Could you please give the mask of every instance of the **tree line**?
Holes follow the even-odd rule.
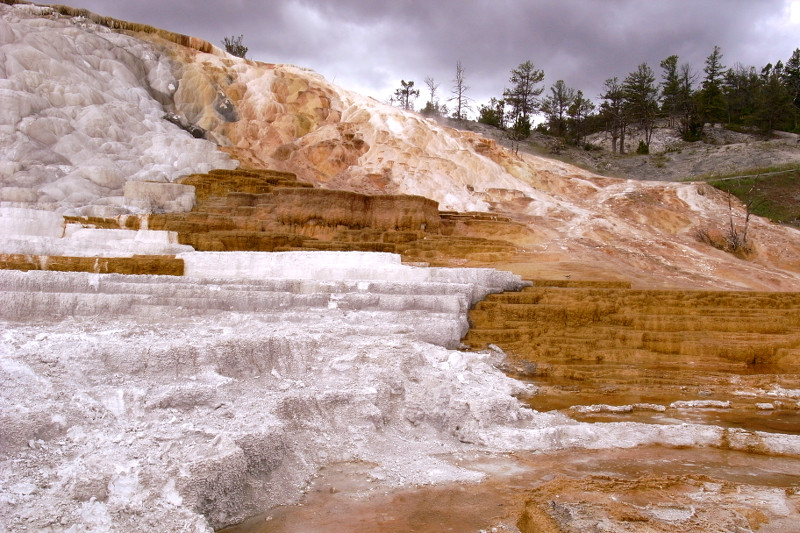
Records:
[[[567,86],[563,80],[555,81],[545,94],[544,72],[528,60],[511,69],[508,89],[478,107],[478,121],[505,130],[512,142],[520,142],[530,135],[534,115],[542,116],[544,120],[537,129],[570,144],[583,146],[587,135],[601,131],[609,132],[614,152],[626,153],[626,137],[633,128],[643,136],[636,151],[644,154],[648,151],[654,128],[660,120],[677,129],[685,141],[701,140],[705,124],[721,124],[732,129],[746,129],[768,135],[776,130],[800,132],[798,117],[800,113],[800,48],[795,50],[786,62],[769,63],[759,69],[735,63],[732,67],[724,67],[722,50],[716,45],[707,58],[700,74],[673,54],[660,62],[660,80],[648,63],[641,63],[621,81],[617,76],[605,80],[597,105],[580,90]],[[425,79],[430,98],[419,111],[426,116],[447,116],[463,120],[471,109],[463,64],[458,60],[450,96],[444,104],[437,98],[439,86],[430,76]],[[413,81],[403,81],[389,102],[413,111],[413,102],[420,94]]]

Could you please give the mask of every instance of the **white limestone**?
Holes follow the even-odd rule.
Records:
[[[57,213],[41,210],[5,207],[0,207],[0,238],[10,236],[40,237],[51,238],[60,238],[64,236],[65,226],[63,216]]]
[[[492,269],[470,268],[455,269],[403,266],[399,255],[390,253],[342,252],[284,252],[272,253],[250,252],[191,252],[178,255],[185,263],[185,277],[212,279],[235,279],[256,280],[266,278],[281,278],[323,281],[354,280],[373,280],[411,282],[437,282],[463,284],[469,295],[468,305],[473,305],[489,293],[502,291],[503,287],[518,286],[520,277]]]
[[[175,183],[166,183],[143,181],[129,181],[124,184],[124,203],[138,211],[151,212],[188,212],[194,207],[195,199],[194,187]]]
[[[1,463],[0,493],[9,495],[0,510],[0,521],[13,529],[57,527],[63,521],[88,527],[97,523],[138,532],[161,520],[175,528],[220,526],[265,506],[293,501],[317,467],[330,461],[356,459],[376,462],[376,473],[388,484],[410,479],[425,482],[480,478],[479,474],[449,467],[431,455],[482,440],[481,434],[497,422],[520,421],[531,415],[510,395],[522,387],[493,368],[493,355],[454,352],[443,345],[457,345],[463,332],[471,290],[465,290],[458,269],[448,271],[453,281],[383,280],[375,272],[415,272],[390,255],[357,254],[351,260],[372,263],[375,270],[366,281],[360,275],[340,280],[244,279],[233,270],[215,279],[1,271],[3,335],[0,341],[0,452],[13,461]],[[342,254],[316,253],[305,261],[320,267],[330,264]],[[499,288],[520,287],[509,275],[497,274]],[[495,391],[477,399],[475,386]],[[31,479],[47,479],[47,487],[31,483]],[[282,254],[284,264],[298,258]]]
[[[291,252],[273,253],[251,252],[205,252],[184,254],[179,257],[185,261],[185,275],[189,277],[242,279],[283,278],[327,280],[356,279],[365,280],[372,279],[403,278],[408,281],[421,280],[426,276],[423,269],[415,269],[401,266],[400,255],[385,253],[331,252],[321,255],[316,252]]]
[[[192,207],[188,199],[155,196],[138,202],[125,183],[147,181],[170,182],[183,175],[219,168],[235,168],[236,164],[209,141],[198,139],[162,118],[166,110],[154,97],[158,94],[170,94],[178,85],[175,76],[177,66],[161,51],[144,41],[116,33],[101,26],[66,17],[40,17],[23,6],[0,5],[0,174],[0,206],[47,208],[67,214],[112,216],[125,213],[149,211],[153,207],[180,211]]]
[[[45,256],[114,257],[130,257],[134,255],[172,255],[194,250],[191,246],[179,244],[176,232],[156,230],[120,230],[100,229],[65,223],[63,216],[55,212],[31,209],[0,207],[0,254],[19,254]]]

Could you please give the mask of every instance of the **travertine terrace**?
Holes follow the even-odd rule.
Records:
[[[65,7],[44,7],[3,0],[0,14],[0,529],[56,531],[206,531],[227,526],[270,508],[304,501],[323,466],[358,465],[373,494],[452,483],[498,483],[490,473],[467,460],[525,457],[530,466],[571,449],[574,457],[625,450],[644,460],[661,448],[778,458],[791,464],[800,456],[798,428],[765,431],[737,426],[727,417],[685,417],[685,412],[774,412],[797,417],[798,291],[800,287],[800,232],[755,218],[749,223],[754,252],[741,259],[696,240],[698,230],[723,231],[730,222],[727,198],[702,183],[646,183],[600,177],[557,161],[507,151],[494,142],[345,91],[305,68],[233,58],[205,41]],[[567,531],[603,521],[614,532],[637,522],[660,532],[676,526],[704,530],[717,518],[744,531],[783,527],[798,518],[797,481],[789,475],[768,490],[754,480],[702,478],[690,472],[637,477],[654,504],[636,500],[636,481],[572,475],[534,487],[502,526],[528,532],[538,523]],[[645,385],[654,393],[645,401],[628,401]],[[578,380],[593,401],[575,400]],[[744,207],[733,206],[733,224],[743,223]],[[570,502],[552,505],[556,493],[569,494]],[[624,493],[622,503],[604,496]],[[581,504],[582,490],[595,499]]]

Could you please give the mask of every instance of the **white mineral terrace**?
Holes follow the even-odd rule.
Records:
[[[792,436],[726,431],[710,425],[580,424],[562,415],[538,413],[522,406],[512,395],[525,387],[495,368],[502,354],[457,351],[471,301],[491,291],[520,289],[522,282],[508,273],[475,269],[430,269],[401,265],[395,255],[351,252],[265,254],[185,254],[188,264],[206,264],[215,277],[126,276],[109,274],[0,271],[0,332],[0,451],[0,522],[10,530],[54,530],[203,531],[230,524],[271,506],[298,501],[320,466],[344,460],[374,463],[370,476],[385,486],[408,486],[456,480],[479,480],[483,474],[441,460],[442,454],[472,451],[498,452],[634,446],[651,443],[684,446],[721,444],[723,438],[742,449],[756,445],[784,454],[800,453],[800,440]]]
[[[35,529],[79,524],[84,527],[152,530],[165,523],[202,530],[240,519],[262,507],[296,500],[317,467],[330,461],[361,459],[376,462],[375,474],[396,484],[477,478],[477,474],[448,467],[430,455],[484,441],[493,426],[531,419],[510,394],[521,386],[491,367],[497,355],[454,352],[466,328],[466,312],[474,295],[522,286],[515,276],[488,270],[415,268],[401,265],[395,255],[362,253],[228,254],[232,268],[213,279],[6,271],[0,272],[3,323],[0,356],[3,455],[0,521],[13,530],[24,524]],[[275,267],[257,280],[240,268],[243,259]],[[338,281],[311,279],[318,272],[324,277],[335,271]],[[300,280],[286,274],[302,264]]]
[[[15,207],[35,205],[69,214],[112,216],[153,208],[150,196],[156,193],[170,210],[186,210],[188,200],[180,186],[168,183],[185,174],[217,168],[235,168],[237,163],[218,151],[212,142],[195,138],[162,118],[164,110],[154,96],[174,93],[178,84],[173,72],[176,66],[166,55],[140,40],[79,19],[40,16],[34,7],[0,5],[0,194],[0,204]]]
[[[21,208],[0,207],[0,253],[45,256],[112,257],[130,257],[134,255],[169,255],[193,251],[193,247],[179,244],[175,232],[144,230],[131,230],[86,228],[78,224],[66,224],[63,217],[56,212]]]

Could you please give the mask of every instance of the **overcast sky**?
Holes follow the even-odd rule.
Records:
[[[108,16],[147,24],[205,39],[219,46],[223,36],[243,34],[250,59],[274,63],[289,63],[313,69],[340,86],[386,101],[402,80],[413,80],[422,91],[416,107],[422,107],[429,97],[423,80],[429,75],[440,84],[438,95],[442,101],[450,97],[457,60],[462,62],[469,95],[478,105],[502,94],[512,68],[529,59],[545,72],[546,93],[558,78],[596,101],[605,79],[616,76],[622,79],[644,61],[661,77],[660,61],[673,53],[701,73],[704,61],[716,44],[721,47],[724,65],[764,66],[767,62],[786,61],[800,44],[800,0],[301,0],[64,0],[60,2]]]

